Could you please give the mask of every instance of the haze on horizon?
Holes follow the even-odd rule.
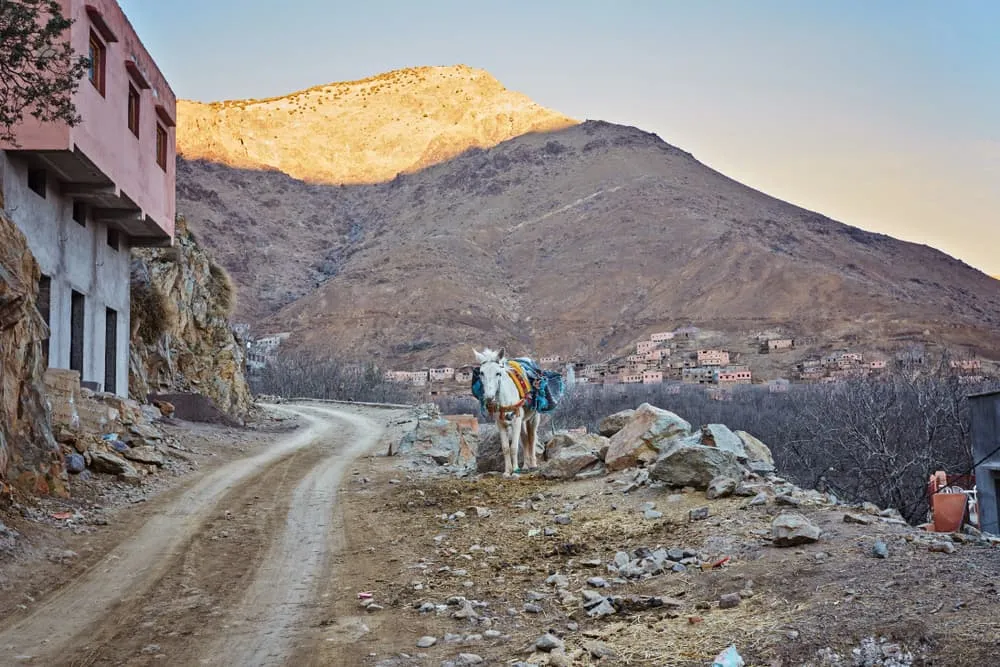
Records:
[[[995,26],[1000,25],[1000,4],[985,0],[908,0],[820,2],[816,0],[765,0],[706,3],[627,0],[617,3],[514,0],[501,6],[437,0],[420,3],[284,0],[278,13],[273,2],[224,0],[159,2],[119,1],[179,96],[203,101],[275,96],[334,81],[353,80],[399,68],[462,63],[487,70],[509,88],[526,94],[538,103],[581,120],[590,118],[637,126],[693,153],[700,161],[745,184],[846,223],[938,248],[992,275],[1000,276],[1000,51],[996,46]]]

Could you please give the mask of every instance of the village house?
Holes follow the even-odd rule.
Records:
[[[969,358],[965,359],[961,359],[948,361],[950,368],[966,372],[974,372],[980,370],[982,366],[982,363],[980,359]]]
[[[882,359],[873,359],[868,362],[867,367],[871,370],[881,370],[887,368],[887,362]]]
[[[77,370],[85,386],[125,396],[128,392],[130,312],[130,247],[172,245],[175,214],[175,95],[115,0],[60,0],[65,16],[74,20],[66,35],[76,54],[90,56],[91,66],[72,99],[82,122],[74,127],[62,122],[40,122],[29,114],[13,128],[14,142],[0,142],[0,185],[6,209],[41,267],[38,307],[50,330],[43,350],[48,367]]]
[[[247,343],[247,350],[246,361],[247,369],[252,372],[260,371],[276,358],[278,349],[283,341],[290,336],[290,332],[282,332],[282,333],[267,335],[252,340]]]
[[[429,380],[433,382],[439,382],[453,379],[455,374],[455,369],[451,367],[442,367],[438,368],[430,368],[428,371]]]
[[[416,386],[426,386],[428,379],[428,372],[425,370],[421,370],[408,373],[408,380],[411,385]]]
[[[648,370],[642,371],[642,383],[647,385],[663,383],[663,375],[661,371]]]
[[[790,387],[790,383],[787,379],[779,378],[778,379],[772,380],[768,382],[768,389],[770,393],[787,393]]]
[[[642,373],[623,372],[620,376],[620,382],[623,384],[641,384],[643,381],[643,377]]]
[[[721,350],[709,349],[697,351],[697,361],[699,366],[724,366],[730,364],[730,357],[729,352]]]
[[[803,367],[799,374],[800,379],[808,381],[821,379],[825,376],[826,372],[824,368],[819,366]]]
[[[664,348],[656,348],[644,354],[644,360],[648,362],[655,362],[660,361],[670,356],[671,350]]]
[[[545,355],[547,356],[542,356],[538,359],[538,363],[544,365],[553,365],[561,363],[561,357],[558,355]]]
[[[714,368],[710,367],[697,367],[693,368],[686,368],[682,369],[682,381],[690,383],[709,384],[714,381],[713,376]]]
[[[459,383],[471,383],[473,376],[473,369],[460,369],[455,371],[454,376],[454,380]]]
[[[792,349],[794,346],[794,340],[790,338],[779,338],[777,339],[768,339],[762,346],[762,352],[774,352]]]
[[[659,343],[649,340],[644,341],[639,341],[636,345],[636,353],[640,355],[644,355],[649,352],[655,349],[659,346]]]
[[[752,375],[750,370],[745,368],[720,368],[714,370],[713,380],[715,384],[723,385],[742,384],[752,384]]]
[[[649,340],[655,343],[662,343],[673,339],[676,335],[672,332],[659,332],[651,334]]]

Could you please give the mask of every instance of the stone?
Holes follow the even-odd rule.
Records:
[[[557,434],[553,440],[567,440],[550,456],[546,449],[546,462],[541,465],[538,472],[545,479],[570,479],[579,474],[595,468],[601,466],[601,461],[597,453],[598,449],[583,441],[604,438],[591,434],[579,435]]]
[[[741,601],[741,595],[738,593],[728,593],[721,596],[719,600],[719,609],[727,609],[734,608],[740,605]]]
[[[872,551],[872,555],[877,558],[883,559],[887,558],[889,554],[888,547],[884,541],[880,540],[876,540],[873,546]]]
[[[761,506],[765,506],[768,502],[769,497],[765,492],[760,492],[749,501],[748,505],[752,507]]]
[[[650,472],[650,477],[671,486],[678,487],[689,486],[698,489],[706,489],[712,480],[718,477],[742,478],[742,472],[735,453],[711,447],[684,444],[671,449],[657,459]]]
[[[437,644],[437,638],[432,636],[424,636],[417,639],[416,646],[419,648],[428,648],[432,647]]]
[[[722,476],[714,478],[710,481],[706,490],[706,499],[715,499],[724,498],[733,495],[739,483],[737,479]]]
[[[482,664],[484,660],[479,654],[464,653],[460,653],[453,663],[458,667],[468,665]]]
[[[537,639],[534,646],[539,650],[546,652],[550,652],[557,649],[564,649],[565,645],[563,641],[551,633],[546,633]]]
[[[956,552],[956,547],[953,542],[947,541],[939,540],[931,543],[928,548],[929,552],[934,552],[950,554]]]
[[[559,514],[561,515],[556,515],[553,519],[554,522],[561,525],[567,525],[571,523],[571,516],[564,514]]]
[[[772,536],[773,544],[778,547],[788,547],[817,542],[821,535],[821,529],[812,523],[803,515],[795,512],[785,511],[778,515],[772,522]]]
[[[109,474],[122,475],[128,475],[137,474],[136,469],[123,458],[109,452],[105,452],[95,448],[90,450],[91,466],[95,471]]]
[[[609,586],[608,582],[604,578],[600,577],[591,577],[587,579],[587,584],[595,588],[604,588]],[[586,591],[583,593],[586,594]]]
[[[644,518],[648,520],[653,520],[658,519],[663,517],[663,513],[659,511],[651,509],[646,509],[643,514]]]
[[[569,579],[564,575],[558,574],[554,574],[547,578],[546,583],[553,586],[557,588],[565,588],[569,586]]]
[[[122,453],[123,457],[132,461],[159,466],[163,466],[165,462],[165,458],[162,452],[151,446],[144,445],[142,446],[134,447],[127,450]]]
[[[427,456],[440,465],[452,465],[470,467],[477,461],[478,440],[471,432],[461,430],[457,423],[441,418],[418,421],[414,429],[390,447],[389,456]]]
[[[598,426],[598,433],[602,436],[609,438],[613,436],[622,430],[634,416],[635,410],[631,409],[627,409],[608,416],[601,420]]]
[[[176,410],[175,406],[171,402],[155,400],[151,404],[160,411],[161,416],[169,418],[172,417]]]
[[[603,642],[594,640],[585,643],[583,647],[593,658],[600,659],[614,656],[615,654],[614,650],[609,646]]]
[[[854,523],[864,525],[871,525],[875,520],[869,515],[865,514],[859,514],[845,513],[843,520],[846,523]]]
[[[736,430],[735,434],[742,442],[748,460],[752,463],[761,463],[770,467],[773,471],[774,465],[773,455],[767,445],[752,435],[744,431]]]
[[[624,427],[613,435],[609,442],[605,462],[608,469],[613,471],[641,465],[648,465],[656,461],[662,451],[672,441],[690,435],[691,425],[674,413],[643,403],[635,411]]]
[[[710,514],[708,507],[699,507],[701,508],[696,508],[689,511],[689,521],[695,521],[704,520],[708,518]]]
[[[543,610],[541,606],[537,604],[533,603],[527,603],[523,606],[523,610],[527,613],[534,614],[540,614]]]
[[[785,493],[775,497],[775,504],[780,505],[793,507],[797,507],[801,505],[801,500],[789,494]]]
[[[712,447],[733,453],[739,461],[746,461],[748,458],[743,442],[737,435],[726,426],[722,424],[709,424],[702,426],[700,444],[704,446]]]
[[[603,599],[599,604],[590,609],[587,613],[588,616],[592,618],[600,618],[611,615],[616,614],[616,609],[607,599]]]
[[[86,460],[80,453],[74,452],[65,457],[66,465],[66,470],[71,473],[77,474],[83,472],[86,468]]]

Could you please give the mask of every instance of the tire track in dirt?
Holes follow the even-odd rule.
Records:
[[[309,426],[257,455],[230,463],[208,474],[146,523],[135,535],[116,547],[75,581],[56,592],[25,617],[0,628],[0,662],[21,662],[30,659],[36,664],[54,664],[71,656],[74,640],[106,619],[115,618],[114,609],[138,600],[183,557],[187,546],[223,497],[290,454],[337,433],[337,426],[330,417],[343,419],[358,426],[366,437],[356,439],[339,452],[323,460],[317,469],[309,473],[293,496],[293,512],[289,516],[278,554],[270,550],[267,563],[283,552],[288,557],[305,552],[289,546],[288,539],[304,539],[314,513],[321,518],[330,511],[318,506],[325,485],[336,483],[350,459],[372,445],[380,429],[364,417],[326,408],[310,408],[309,412],[273,406],[278,409],[300,415],[309,422]],[[275,622],[285,637],[296,614],[290,607],[265,616],[261,620]],[[261,583],[259,577],[251,589],[261,601],[284,600],[273,583]],[[223,662],[210,661],[203,664],[267,664],[235,659],[235,654],[215,653]],[[302,548],[320,555],[327,552],[314,536],[301,543]],[[291,603],[298,609],[306,588],[299,587]],[[323,560],[314,554],[309,561],[313,568]],[[249,619],[255,618],[244,605],[241,615]],[[303,571],[296,563],[295,572]]]
[[[319,616],[318,594],[326,576],[331,571],[334,553],[343,548],[344,537],[335,518],[336,498],[342,477],[348,465],[375,445],[383,431],[383,427],[360,415],[324,407],[309,407],[307,412],[340,419],[350,424],[349,444],[337,450],[310,471],[295,489],[282,535],[274,542],[248,591],[229,618],[229,629],[220,635],[217,642],[200,662],[206,665],[283,665],[309,636],[310,616]]]

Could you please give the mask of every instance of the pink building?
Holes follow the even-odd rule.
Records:
[[[663,375],[661,371],[648,370],[644,370],[641,375],[643,384],[660,384],[663,380]]]
[[[620,382],[623,384],[639,384],[643,383],[643,377],[642,373],[627,372],[623,372],[620,377]]]
[[[976,371],[981,369],[983,363],[978,359],[961,359],[957,360],[951,360],[948,365],[953,369],[964,371]]]
[[[887,365],[887,361],[878,359],[880,360],[872,360],[868,362],[868,368],[872,370],[878,370],[885,369]]]
[[[141,246],[170,246],[173,237],[175,210],[175,95],[115,0],[58,0],[65,16],[74,20],[65,37],[77,53],[90,57],[92,65],[72,99],[83,122],[73,127],[63,123],[41,123],[29,115],[14,129],[15,143],[0,143],[0,183],[7,211],[26,237],[43,273],[39,288],[39,308],[48,325],[47,358],[49,367],[77,369],[86,386],[124,395],[128,392],[129,328],[129,248]]]
[[[649,339],[653,342],[660,343],[673,339],[676,335],[672,332],[659,332],[651,335]]]
[[[715,383],[720,385],[743,384],[752,384],[752,373],[747,369],[718,369],[714,375]]]
[[[547,355],[539,358],[538,363],[546,365],[552,365],[557,364],[561,362],[561,357],[558,355]]]
[[[708,350],[699,350],[697,353],[697,361],[700,366],[723,366],[730,363],[730,356],[727,351],[710,349]]]
[[[649,340],[638,342],[636,346],[636,353],[640,355],[644,355],[658,347],[659,343]]]
[[[445,381],[453,379],[455,375],[455,371],[454,368],[448,367],[443,367],[439,368],[432,368],[428,370],[429,381]]]

